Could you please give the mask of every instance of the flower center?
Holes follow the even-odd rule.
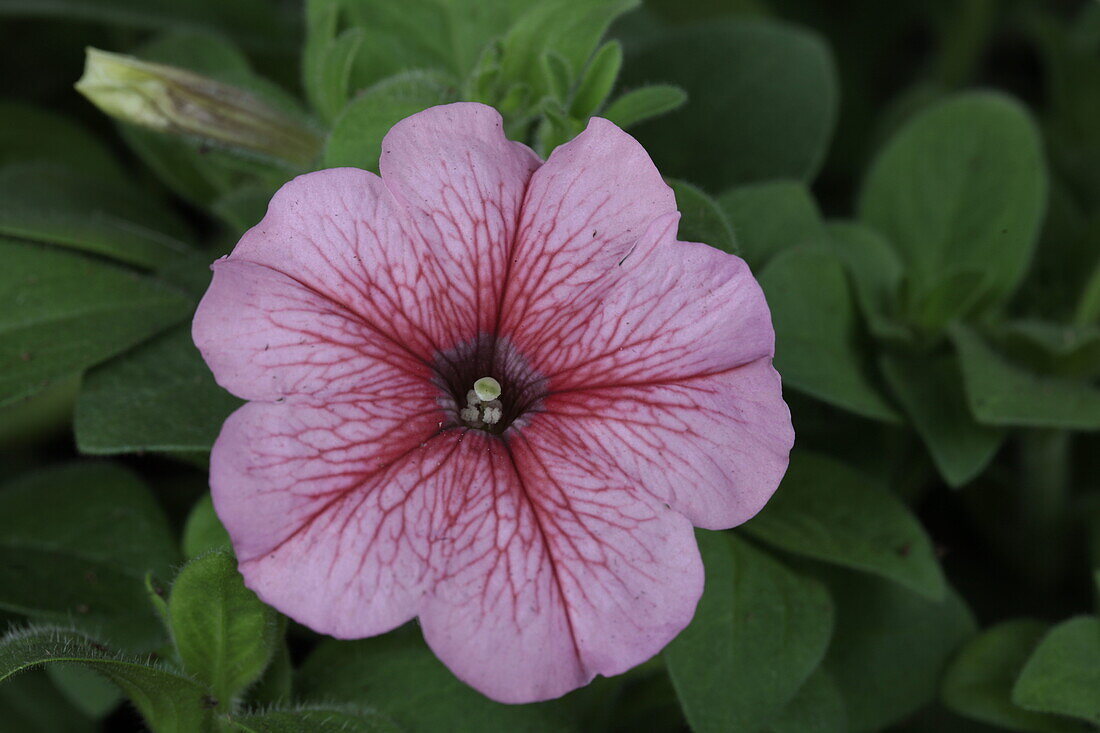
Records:
[[[533,371],[522,356],[507,340],[484,334],[478,338],[437,354],[433,368],[433,381],[440,389],[439,404],[451,418],[451,427],[472,428],[499,435],[514,427],[522,427],[531,412],[537,412],[546,393],[546,380]]]
[[[498,424],[503,416],[503,404],[499,398],[502,391],[500,383],[494,377],[484,377],[477,380],[467,394],[467,406],[460,410],[460,417],[468,426],[481,429]]]

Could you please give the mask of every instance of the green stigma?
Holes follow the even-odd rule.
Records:
[[[483,377],[474,382],[473,389],[479,400],[483,402],[489,402],[500,397],[502,390],[500,383],[495,378],[489,377]]]

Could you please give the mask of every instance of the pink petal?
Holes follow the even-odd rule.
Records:
[[[230,535],[247,585],[269,604],[319,632],[343,638],[358,638],[382,633],[413,618],[428,584],[430,509],[434,503],[431,478],[447,460],[447,448],[434,436],[439,431],[433,402],[414,393],[407,398],[421,409],[394,410],[392,399],[358,399],[322,406],[295,397],[280,404],[253,402],[242,407],[227,420],[211,454],[210,483],[216,510]]]
[[[581,389],[556,393],[546,400],[540,420],[550,422],[561,433],[573,433],[586,451],[596,453],[640,489],[685,515],[695,526],[721,530],[747,521],[765,505],[785,473],[794,437],[789,412],[781,396],[780,378],[766,358],[741,366],[672,383]]]
[[[475,430],[467,435],[461,475],[473,480],[457,482],[447,501],[451,520],[437,565],[435,590],[426,597],[420,618],[427,642],[456,675],[490,697],[503,702],[529,702],[557,697],[590,681],[595,674],[616,675],[652,657],[689,622],[702,589],[703,572],[691,525],[680,515],[623,482],[621,472],[587,450],[569,431],[541,431],[534,423],[517,434],[508,448]]]
[[[605,385],[664,383],[724,370],[773,355],[774,336],[764,295],[741,259],[701,244],[677,242],[674,198],[640,145],[609,122],[594,119],[587,130],[572,142],[559,148],[531,180],[518,246],[518,265],[510,282],[502,331],[542,374],[550,378],[550,391]]]
[[[500,114],[494,108],[469,102],[433,107],[397,123],[383,139],[379,170],[396,199],[407,207],[412,230],[427,244],[432,259],[422,264],[438,287],[448,290],[446,299],[436,299],[437,308],[445,303],[455,327],[451,334],[463,340],[495,330],[503,287],[511,262],[509,251],[515,236],[521,202],[532,173],[541,162],[529,148],[506,139]]]
[[[538,345],[540,356],[557,346],[540,343],[539,335],[549,332],[555,341],[577,348],[570,339],[572,330],[599,311],[600,282],[611,273],[654,219],[676,211],[675,195],[663,181],[644,149],[631,137],[606,120],[594,117],[586,130],[570,142],[557,148],[529,182],[513,256],[514,265],[508,279],[500,331],[512,338],[530,359]]]
[[[197,311],[193,323],[193,338],[220,385],[243,399],[278,400],[292,394],[334,398],[352,393],[387,394],[428,393],[428,366],[395,335],[381,332],[358,315],[289,276],[267,266],[232,258],[215,262],[212,282]]]
[[[499,114],[491,108],[474,104],[456,104],[429,109],[397,124],[384,139],[381,167],[387,181],[357,168],[331,169],[303,175],[284,185],[274,196],[264,219],[244,235],[228,259],[260,264],[282,273],[329,301],[336,312],[345,311],[382,336],[401,343],[416,356],[430,362],[434,355],[491,329],[497,320],[504,274],[524,189],[539,160],[529,149],[505,139]],[[225,318],[219,306],[210,306],[217,314],[203,321],[196,335],[199,339],[220,340],[217,332]]]
[[[702,589],[702,568],[689,521],[622,481],[622,473],[599,453],[588,454],[571,432],[528,426],[510,446],[480,431],[451,430],[418,443],[410,427],[379,417],[356,402],[324,408],[290,400],[281,404],[249,403],[229,419],[211,457],[211,485],[217,510],[232,538],[247,585],[268,603],[315,630],[345,639],[380,634],[419,614],[427,641],[455,674],[496,701],[527,702],[557,697],[590,681],[595,674],[618,674],[653,656],[689,622]],[[378,443],[382,432],[390,432],[393,439]]]

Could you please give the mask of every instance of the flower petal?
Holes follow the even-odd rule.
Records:
[[[587,683],[597,674],[616,675],[658,653],[690,620],[702,590],[703,572],[691,525],[680,515],[621,481],[621,473],[592,456],[568,433],[540,434],[533,424],[517,434],[509,449],[474,430],[466,437],[466,471],[472,482],[455,484],[456,492],[446,500],[451,521],[446,542],[436,560],[436,583],[420,614],[426,641],[457,676],[495,700],[517,703],[551,699]]]
[[[542,162],[528,147],[506,139],[500,114],[490,106],[473,103],[457,103],[430,108],[397,123],[383,139],[380,169],[386,185],[408,212],[411,229],[430,249],[431,261],[423,265],[437,286],[448,290],[449,314],[462,341],[496,329],[501,294],[511,261],[508,256],[515,235],[521,205],[531,174]]]
[[[406,232],[405,215],[377,175],[351,168],[338,168],[304,174],[287,183],[273,196],[264,219],[244,235],[227,259],[256,263],[278,271],[333,303],[336,309],[349,312],[376,331],[399,340],[416,355],[427,360],[449,336],[448,291],[430,264],[432,258],[423,245]],[[215,282],[219,270],[215,262]]]
[[[550,383],[551,392],[591,386],[666,382],[721,371],[773,355],[774,335],[765,298],[742,260],[702,244],[675,241],[678,218],[671,193],[638,143],[612,124],[595,119],[586,132],[558,150],[531,180],[518,247],[523,265],[510,282],[502,332]]]
[[[499,113],[485,105],[461,104],[432,108],[399,122],[384,139],[380,166],[387,179],[353,168],[332,169],[301,175],[282,187],[271,200],[266,217],[244,235],[228,259],[261,264],[283,273],[353,314],[377,331],[399,340],[418,357],[430,361],[433,355],[492,330],[497,320],[508,250],[513,240],[519,208],[530,174],[540,163],[532,151],[505,138]]]
[[[512,258],[515,263],[508,279],[500,329],[529,354],[536,347],[555,348],[541,343],[538,335],[549,332],[567,338],[563,333],[580,324],[595,311],[600,294],[591,288],[616,269],[619,262],[656,218],[676,211],[675,197],[640,144],[609,121],[593,117],[586,130],[570,142],[557,148],[529,181]]]
[[[290,395],[307,395],[319,398],[364,394],[404,395],[410,393],[425,393],[428,368],[396,336],[380,332],[352,311],[285,274],[267,266],[232,258],[215,262],[213,280],[198,308],[193,323],[193,339],[221,386],[243,399],[275,401]]]
[[[414,393],[397,401],[362,397],[322,406],[295,397],[282,403],[250,402],[228,418],[211,454],[210,484],[216,510],[232,540],[245,581],[265,602],[319,632],[343,638],[356,638],[382,633],[414,617],[427,582],[432,476],[447,459],[447,449],[434,436],[439,431],[433,401]]]
[[[773,494],[785,472],[794,437],[789,411],[781,396],[780,378],[766,357],[749,364],[673,383],[580,389],[552,394],[538,420],[552,423],[560,433],[572,433],[585,450],[601,455],[604,461],[616,467],[627,480],[684,515],[697,527],[720,530],[742,524],[758,512]]]

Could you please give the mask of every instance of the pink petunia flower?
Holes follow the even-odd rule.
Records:
[[[382,141],[381,177],[352,168],[301,175],[277,192],[266,215],[214,269],[213,280],[195,315],[193,337],[220,385],[248,402],[227,420],[211,454],[214,505],[233,542],[246,583],[266,602],[316,631],[342,638],[377,636],[418,616],[427,643],[456,675],[494,700],[517,703],[555,698],[601,675],[619,674],[656,654],[690,622],[703,586],[703,570],[691,525],[717,530],[742,523],[763,507],[784,474],[794,433],[772,361],[774,336],[764,296],[742,260],[703,244],[678,242],[675,197],[637,141],[606,120],[594,118],[583,133],[542,162],[530,149],[506,139],[496,110],[466,102],[428,109],[397,124]]]

